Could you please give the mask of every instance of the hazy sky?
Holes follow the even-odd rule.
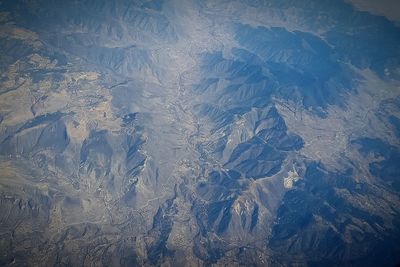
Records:
[[[389,19],[396,22],[400,23],[400,0],[347,0],[350,2],[354,5],[359,9],[362,10],[367,11],[373,14],[386,16]]]

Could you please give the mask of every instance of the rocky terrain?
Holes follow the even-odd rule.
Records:
[[[84,0],[80,1],[42,0],[4,0],[0,5],[0,266],[395,266],[400,260],[400,27],[388,18],[360,10],[350,3],[337,0],[219,0],[215,1],[175,0]]]

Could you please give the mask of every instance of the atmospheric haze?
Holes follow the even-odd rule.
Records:
[[[2,0],[0,4],[0,266],[394,266],[400,263],[400,32],[396,3],[336,0],[81,0]]]

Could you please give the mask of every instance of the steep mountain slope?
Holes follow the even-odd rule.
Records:
[[[6,266],[188,266],[391,266],[400,262],[400,170],[398,163],[400,156],[400,29],[385,18],[358,11],[346,2],[310,0],[260,1],[118,0],[50,1],[46,0],[30,1],[0,1],[0,264]]]

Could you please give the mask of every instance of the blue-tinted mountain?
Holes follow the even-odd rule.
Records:
[[[395,21],[359,10],[348,1],[308,0],[262,1],[127,0],[37,1],[0,1],[0,266],[395,266],[400,263],[400,168],[400,29]]]

